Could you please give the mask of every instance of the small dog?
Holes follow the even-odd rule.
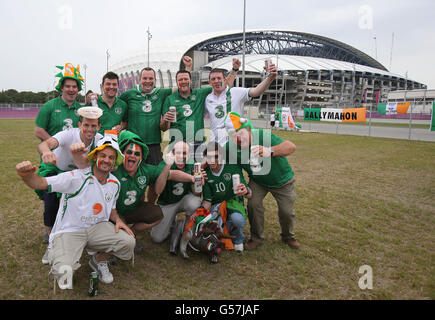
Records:
[[[220,240],[224,235],[222,228],[219,225],[217,221],[209,221],[202,224],[200,224],[197,232],[194,232],[193,227],[191,227],[184,231],[180,244],[180,252],[183,258],[188,259],[189,257],[187,254],[187,246],[189,243],[193,250],[209,254],[211,263],[218,263],[218,256],[223,249],[224,245]]]

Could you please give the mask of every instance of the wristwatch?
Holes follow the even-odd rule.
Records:
[[[271,147],[269,148],[271,156],[272,157],[274,153],[274,149]]]

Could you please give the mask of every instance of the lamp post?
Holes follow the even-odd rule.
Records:
[[[245,87],[245,59],[246,45],[245,28],[246,10],[246,0],[244,0],[243,19],[243,45],[242,64],[242,87]]]
[[[84,86],[85,98],[86,96],[86,91],[87,93],[86,88],[86,82],[87,78],[86,74],[87,66],[86,64],[83,65],[84,69]]]
[[[152,34],[150,33],[149,26],[146,32],[147,32],[147,67],[149,67],[149,43],[152,37]]]
[[[108,49],[106,51],[106,72],[108,72],[109,59],[110,57]]]
[[[376,37],[373,38],[375,42],[375,58],[377,61],[377,41]]]

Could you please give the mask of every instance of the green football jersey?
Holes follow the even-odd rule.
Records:
[[[40,127],[46,130],[48,134],[52,136],[61,131],[75,127],[78,127],[79,115],[77,114],[77,110],[82,107],[76,100],[70,107],[64,102],[60,96],[56,98],[51,100],[50,100],[43,105],[39,111],[35,121],[36,126]]]
[[[99,108],[103,110],[103,113],[100,119],[101,123],[101,129],[97,132],[103,135],[105,130],[111,130],[115,126],[120,125],[124,118],[127,110],[127,103],[118,97],[115,100],[111,108],[107,104],[100,95],[97,101]],[[86,106],[91,106],[91,104],[87,104]]]
[[[241,183],[247,185],[245,181],[243,176],[241,167],[236,164],[232,164],[224,163],[221,169],[218,173],[214,173],[209,167],[206,168],[207,178],[205,181],[205,184],[203,188],[203,199],[214,204],[227,200],[227,201],[235,197],[233,187],[232,176],[235,174],[239,174]]]
[[[262,169],[259,171],[253,170],[253,168],[249,162],[250,152],[246,149],[242,150],[240,147],[235,145],[230,138],[226,145],[226,156],[229,163],[239,163],[242,167],[254,181],[262,186],[269,188],[277,188],[293,178],[294,173],[286,157],[282,156],[262,159]],[[268,130],[258,129],[252,129],[252,145],[258,145],[268,147],[273,147],[285,141]],[[267,165],[265,161],[269,161]],[[236,151],[234,154],[232,150]]]
[[[121,189],[116,207],[119,214],[126,214],[137,208],[140,201],[145,192],[147,186],[154,184],[161,173],[163,168],[142,162],[139,167],[134,179],[129,175],[123,166],[121,166],[113,173],[119,181],[121,185]]]
[[[164,191],[160,195],[158,201],[158,205],[166,205],[173,204],[178,202],[190,191],[192,187],[192,183],[188,182],[180,182],[176,181],[168,180],[165,187]],[[187,173],[193,175],[194,168],[194,164],[186,164],[182,171]],[[176,167],[176,164],[172,164],[171,170],[181,170]],[[163,160],[158,166],[163,168],[166,164]]]
[[[177,91],[166,98],[162,112],[163,116],[168,111],[170,106],[176,106],[176,122],[171,123],[170,130],[170,134],[175,131],[175,137],[173,134],[170,142],[181,139],[187,142],[202,142],[205,140],[204,133],[197,132],[204,128],[204,105],[207,95],[212,92],[212,87],[208,87],[195,90],[186,99],[181,96],[178,91]]]
[[[128,90],[120,95],[120,98],[128,104],[127,111],[124,116],[124,121],[128,122],[126,129],[138,135],[142,139],[145,144],[161,144],[161,137],[160,124],[163,104],[167,96],[168,96],[172,93],[172,89],[162,89],[156,88],[150,93],[145,93],[136,88]]]

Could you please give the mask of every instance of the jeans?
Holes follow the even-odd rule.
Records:
[[[227,221],[227,224],[230,234],[236,238],[232,239],[234,245],[235,244],[239,244],[243,243],[245,237],[243,231],[246,224],[246,220],[242,214],[234,210],[231,214],[229,211],[229,217]]]

